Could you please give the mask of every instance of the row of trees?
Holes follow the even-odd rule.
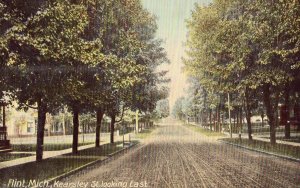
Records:
[[[168,99],[164,99],[159,101],[158,100],[156,108],[153,114],[153,116],[157,119],[167,118],[170,114],[169,100]]]
[[[216,120],[220,121],[220,111],[227,111],[229,107],[242,119],[244,113],[247,121],[249,139],[252,140],[251,121],[251,115],[256,111],[261,111],[261,113],[266,113],[270,127],[270,140],[272,144],[276,144],[276,127],[279,123],[278,118],[278,107],[279,103],[285,104],[288,110],[299,102],[300,68],[300,5],[299,1],[291,0],[272,0],[268,1],[262,0],[215,0],[209,5],[204,7],[200,6],[196,6],[188,23],[187,57],[184,61],[185,65],[185,70],[193,81],[195,99],[198,103],[198,113],[201,113],[208,117],[215,112]],[[286,129],[286,136],[289,137],[289,125],[287,122]],[[228,100],[231,101],[231,105],[228,106]]]
[[[119,1],[109,0],[32,0],[28,1],[18,0],[0,2],[0,65],[0,96],[9,95],[10,99],[18,102],[19,108],[24,109],[33,108],[38,110],[37,146],[36,155],[37,161],[42,161],[43,143],[46,113],[55,113],[66,105],[73,115],[73,153],[77,153],[78,141],[79,113],[95,112],[97,121],[95,146],[99,148],[100,140],[100,127],[104,113],[111,118],[111,142],[114,143],[114,124],[119,121],[116,116],[122,117],[125,110],[139,110],[145,112],[150,112],[154,110],[158,100],[166,98],[168,94],[167,88],[159,86],[159,83],[168,81],[165,77],[166,72],[157,72],[156,67],[168,61],[164,50],[161,46],[161,41],[155,38],[156,25],[154,17],[143,8],[139,0],[123,0]]]

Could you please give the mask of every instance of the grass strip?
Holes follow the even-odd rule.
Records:
[[[0,153],[0,162],[2,162],[16,159],[24,157],[28,157],[33,155],[32,154],[20,153]]]
[[[121,144],[121,142],[117,142],[113,144],[105,144],[98,148],[92,148],[81,150],[76,154],[67,154],[43,160],[42,162],[32,162],[24,164],[3,169],[0,170],[0,186],[8,183],[9,179],[15,179],[28,181],[31,180],[47,180],[55,177],[65,173],[92,162],[97,160],[102,159],[110,154],[122,149]]]
[[[276,138],[279,140],[292,142],[299,143],[300,143],[300,136],[294,136],[296,137],[292,137],[288,139],[284,137],[280,137]]]
[[[36,150],[36,144],[11,144],[11,149],[14,151],[31,152],[37,151]],[[64,144],[60,144],[54,143],[52,144],[44,144],[44,151],[54,151],[67,149],[72,148],[72,143]],[[92,144],[95,142],[87,142],[85,143],[79,143],[78,146],[82,146]]]
[[[135,138],[140,139],[144,139],[148,138],[155,129],[155,128],[152,127],[152,128],[143,129],[142,131],[135,135]]]
[[[220,140],[222,140],[226,142],[232,143],[240,146],[244,146],[254,149],[267,152],[273,153],[286,156],[291,157],[298,159],[300,159],[300,147],[298,146],[294,146],[285,144],[277,143],[274,145],[270,144],[272,143],[257,140],[253,140],[251,141],[247,139],[231,138],[224,138]]]
[[[226,136],[226,135],[220,132],[211,131],[207,129],[205,129],[201,127],[190,124],[186,124],[184,125],[196,132],[198,132],[208,137],[221,137]]]

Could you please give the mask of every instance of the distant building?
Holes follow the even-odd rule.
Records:
[[[253,116],[251,118],[251,123],[262,123],[262,119],[261,116],[257,115]],[[268,122],[268,118],[265,116],[263,120],[266,125]],[[244,120],[246,122],[247,122],[245,118]]]
[[[7,126],[8,136],[25,136],[34,135],[36,134],[37,126],[37,114],[36,110],[30,109],[26,112],[22,110],[19,111],[12,107],[7,107],[7,111],[6,126]]]
[[[32,136],[36,135],[37,131],[38,116],[37,112],[38,111],[34,109],[30,109],[27,111],[22,110],[18,110],[15,108],[10,106],[6,108],[7,115],[6,118],[6,124],[8,136]],[[59,113],[58,115],[54,116],[50,115],[52,114],[47,114],[46,117],[45,132],[45,136],[56,135],[71,134],[72,132],[71,118],[70,117],[66,118],[64,113]]]

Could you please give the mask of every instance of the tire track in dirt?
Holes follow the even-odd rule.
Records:
[[[144,141],[141,146],[128,151],[124,156],[120,156],[104,164],[98,165],[91,169],[88,169],[62,180],[66,182],[83,181],[96,181],[94,180],[109,182],[113,180],[126,182],[135,181],[146,181],[149,187],[155,187],[159,188],[166,187],[201,187],[205,188],[216,187],[280,187],[299,187],[300,183],[300,164],[244,150],[223,144],[207,138],[184,127],[179,125],[166,125],[158,128],[154,133],[152,137]]]
[[[190,157],[186,157],[181,159],[186,161],[184,163],[186,167],[190,173],[189,173],[195,183],[195,186],[200,187],[200,186],[203,187],[207,187],[207,185],[211,184],[211,183],[208,178],[206,178],[204,174],[199,172],[200,171],[196,169],[193,163],[193,159],[192,161]],[[188,155],[189,154],[185,152],[185,154],[186,154]],[[199,183],[199,179],[200,181],[202,183]],[[197,175],[199,176],[197,178],[196,174]],[[182,151],[181,154],[183,155]],[[193,183],[192,186],[194,186]],[[195,173],[196,175],[194,175]]]

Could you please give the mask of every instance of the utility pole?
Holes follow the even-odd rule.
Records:
[[[63,123],[62,121],[63,135],[65,136],[66,135],[65,122],[65,113],[66,111],[65,106],[62,113]]]
[[[230,135],[230,138],[232,138],[232,131],[231,116],[231,112],[230,99],[230,95],[228,92],[228,106],[229,120]]]
[[[123,139],[122,137],[123,149],[125,145],[125,137],[124,139],[125,135],[125,127],[123,121],[122,123],[122,133]]]

